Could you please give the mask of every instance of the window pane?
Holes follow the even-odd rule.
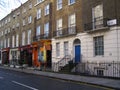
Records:
[[[95,55],[104,55],[104,45],[103,36],[97,36],[99,37],[94,37],[94,49]]]
[[[41,18],[41,9],[38,9],[37,12],[37,19]]]
[[[49,33],[49,23],[46,23],[44,27],[44,33]]]
[[[28,33],[28,44],[32,43],[31,42],[31,30],[29,30]]]
[[[40,26],[38,26],[36,30],[36,36],[40,35]]]
[[[60,55],[60,43],[57,43],[56,46],[56,52],[57,50],[56,55],[58,58]]]
[[[49,3],[46,7],[45,5],[45,15],[48,15],[49,13]]]
[[[75,26],[76,24],[76,19],[75,21],[76,17],[75,19],[75,14],[73,14],[69,16],[69,27]]]
[[[64,54],[65,56],[68,55],[68,42],[64,42]]]
[[[75,3],[75,0],[69,0],[69,4],[71,4]]]
[[[62,7],[62,0],[57,0],[57,10],[61,9]]]

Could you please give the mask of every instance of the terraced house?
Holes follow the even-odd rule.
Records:
[[[120,71],[119,61],[120,57],[120,27],[119,29],[120,21],[119,19],[120,15],[119,11],[120,7],[119,5],[120,1],[118,0],[29,0],[13,11],[0,21],[0,44],[1,48],[0,52],[0,57],[3,64],[14,64],[19,65],[26,64],[29,66],[34,66],[39,67],[43,64],[45,68],[46,67],[52,68],[53,71],[59,71],[63,69],[68,65],[72,63],[74,67],[70,67],[72,71],[91,75],[114,76],[119,77],[120,75],[119,71]]]
[[[53,66],[53,70],[56,71],[60,70],[60,67],[63,67],[67,65],[70,60],[74,61],[74,63],[78,63],[81,62],[81,41],[82,39],[80,35],[78,34],[83,32],[82,17],[82,0],[54,0],[54,17],[53,32],[52,47],[55,47],[53,48],[52,49],[52,58]]]
[[[66,0],[68,1],[60,0],[60,1],[64,1],[63,2],[60,9],[58,9],[59,6],[59,0],[55,1],[56,9],[55,16],[56,24],[53,32],[52,46],[56,48],[52,48],[52,53],[53,69],[55,71],[59,71],[63,69],[68,66],[70,62],[75,63],[73,68],[72,71],[84,74],[91,75],[109,76],[116,77],[120,77],[120,65],[119,67],[120,61],[119,62],[120,57],[120,40],[119,42],[120,36],[120,30],[119,25],[120,19],[119,21],[120,14],[119,12],[120,6],[118,5],[120,2],[119,0],[106,0],[108,1],[102,0]]]
[[[84,8],[83,12],[83,16],[84,32],[85,32],[84,39],[83,47],[85,47],[81,50],[83,51],[82,56],[83,61],[91,64],[86,65],[87,72],[89,72],[89,74],[96,75],[105,76],[109,76],[120,77],[120,72],[119,74],[120,69],[120,65],[119,67],[120,61],[120,40],[119,42],[120,36],[120,27],[119,29],[120,22],[120,18],[119,20],[120,14],[119,12],[120,6],[118,5],[120,2],[119,0],[106,0],[108,1],[102,0],[84,0],[83,3],[84,4],[83,8]]]
[[[52,18],[50,17],[52,16],[51,13],[52,13],[50,9],[51,9],[51,1],[49,0],[38,0],[32,1],[34,0],[28,0],[27,2],[21,5],[21,6],[14,10],[4,18],[0,21],[0,33],[1,31],[0,39],[1,49],[0,53],[2,64],[8,64],[13,65],[13,64],[17,65],[21,65],[26,64],[29,66],[40,66],[40,63],[38,62],[41,62],[46,65],[50,67],[51,67],[51,38],[50,40],[52,30],[51,27]],[[48,57],[49,59],[49,60],[47,59]]]

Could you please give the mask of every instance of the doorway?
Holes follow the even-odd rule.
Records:
[[[77,63],[81,62],[81,43],[79,39],[75,39],[74,42],[74,58],[75,58],[74,62]]]

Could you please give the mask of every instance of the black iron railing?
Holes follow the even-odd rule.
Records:
[[[86,31],[90,31],[98,29],[109,26],[107,24],[107,22],[109,19],[101,17],[97,17],[99,18],[94,18],[93,22],[85,24],[84,25],[84,30]]]
[[[76,30],[77,32],[76,27],[75,25],[74,27],[64,28],[60,30],[57,30],[53,32],[53,37],[61,37],[66,36],[73,35],[77,33]]]
[[[40,39],[50,39],[51,37],[50,33],[48,33],[39,35],[33,37],[33,41],[38,41]]]
[[[116,62],[118,61],[114,62],[116,61],[112,62],[108,62],[98,63],[92,62],[94,63],[90,62],[80,63],[75,67],[75,72],[82,75],[85,75],[92,76],[90,75],[94,76],[103,77],[107,77],[120,78],[120,62]]]

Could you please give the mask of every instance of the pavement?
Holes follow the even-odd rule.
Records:
[[[64,74],[49,72],[35,70],[31,68],[20,69],[18,68],[13,68],[5,66],[0,66],[0,68],[11,70],[22,72],[27,73],[38,75],[39,75],[52,78],[60,79],[70,81],[81,83],[90,84],[95,85],[102,86],[110,88],[117,90],[120,90],[120,79],[103,78],[94,77],[84,76],[76,75]]]

